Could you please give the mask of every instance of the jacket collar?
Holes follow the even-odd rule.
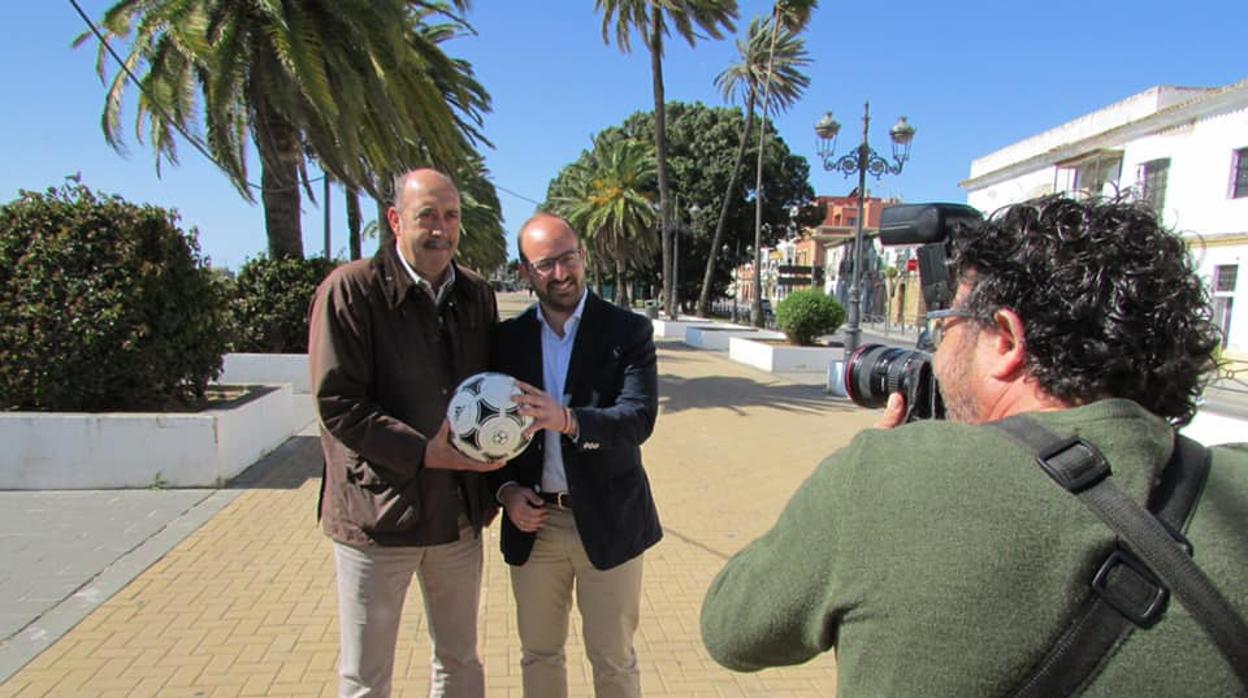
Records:
[[[433,303],[426,292],[418,286],[404,268],[393,246],[382,245],[373,259],[373,263],[378,272],[385,297],[390,309],[396,309],[410,293],[418,293]],[[454,269],[455,278],[448,293],[448,297],[455,295],[462,287],[461,281],[464,275],[463,270],[453,259],[450,263]]]

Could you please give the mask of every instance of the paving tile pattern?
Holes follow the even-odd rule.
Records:
[[[249,489],[0,687],[0,696],[334,696],[337,622],[331,546],[314,521],[320,464],[315,439],[304,435],[284,447],[286,456],[271,478],[250,474]],[[664,540],[647,553],[641,626],[637,638],[645,695],[720,698],[735,696],[827,696],[835,693],[835,661],[830,654],[798,667],[740,675],[721,668],[708,657],[699,640],[698,615],[703,593],[728,556],[771,526],[784,502],[823,456],[841,446],[876,416],[826,400],[816,387],[790,383],[730,362],[720,355],[665,341],[660,346],[661,416],[644,453],[666,532]],[[519,656],[507,570],[498,553],[497,526],[486,531],[486,564],[480,623],[481,645],[490,697],[520,697]],[[413,585],[398,649],[394,695],[423,697],[427,692],[429,649],[418,589]],[[568,661],[571,695],[592,696],[592,680],[574,613]]]

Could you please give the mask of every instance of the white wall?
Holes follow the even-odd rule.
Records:
[[[1047,166],[1021,176],[968,193],[967,204],[978,209],[986,215],[1005,205],[1053,193],[1055,170],[1054,166]]]
[[[1053,192],[1057,166],[1039,155],[1102,133],[1097,146],[1122,150],[1123,158],[1119,188],[1140,190],[1140,164],[1167,157],[1170,161],[1162,219],[1167,226],[1190,236],[1193,257],[1206,283],[1212,283],[1214,267],[1248,260],[1248,243],[1224,238],[1248,235],[1248,197],[1229,198],[1229,190],[1234,150],[1248,147],[1248,98],[1234,97],[1235,102],[1218,113],[1193,113],[1191,120],[1151,133],[1124,137],[1113,143],[1111,131],[1209,91],[1161,87],[1147,91],[997,151],[972,162],[972,179],[1037,157],[1036,166],[1003,181],[983,180],[991,183],[968,190],[967,203],[988,214],[1002,206]],[[1248,357],[1248,278],[1236,282],[1228,347],[1231,353]],[[1239,274],[1248,277],[1248,264],[1242,266]],[[1241,82],[1227,93],[1242,92]]]

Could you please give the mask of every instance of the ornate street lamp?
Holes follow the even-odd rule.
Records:
[[[841,126],[828,111],[814,126],[818,140],[817,150],[826,171],[840,171],[846,176],[858,173],[858,196],[857,217],[854,244],[854,259],[849,296],[848,322],[846,326],[845,357],[849,356],[859,346],[861,330],[861,294],[864,214],[865,176],[869,173],[878,179],[884,174],[899,174],[909,158],[910,146],[916,130],[903,115],[889,131],[892,142],[892,163],[877,154],[868,144],[870,113],[868,100],[864,106],[862,141],[854,151],[839,158],[835,157],[836,140]]]
[[[679,301],[679,242],[682,229],[679,220],[674,227],[673,238],[672,274],[673,282],[673,301],[670,316],[673,320],[677,319],[680,306]],[[692,240],[694,224],[701,209],[699,205],[694,203],[687,210],[689,214],[690,223],[688,228]],[[677,206],[680,200],[677,195]]]

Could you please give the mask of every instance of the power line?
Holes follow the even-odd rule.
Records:
[[[166,121],[171,124],[187,141],[207,159],[221,169],[228,171],[196,136],[186,131],[180,123],[170,118],[168,114],[163,108],[144,88],[142,83],[111,45],[96,25],[85,12],[76,0],[68,0],[100,43],[136,87],[148,97],[150,102]],[[540,202],[502,186],[490,178],[496,189],[539,207]],[[262,186],[245,180],[244,185],[262,192],[266,190]],[[326,175],[307,179],[308,184],[324,180]]]
[[[512,196],[533,204],[537,206],[541,206],[542,202],[540,202],[506,188],[497,183],[493,178],[490,178],[491,183],[499,190]]]
[[[141,82],[111,45],[96,25],[84,11],[76,0],[68,0],[90,29],[100,43],[136,87],[148,97],[149,101],[167,123],[172,124],[177,131],[197,150],[206,158],[222,170],[228,171],[197,137],[185,130],[179,122],[172,119],[157,100],[153,99],[151,94],[146,90]],[[244,180],[245,186],[264,192],[264,188],[260,185]],[[320,181],[326,176],[307,179],[308,183]]]

